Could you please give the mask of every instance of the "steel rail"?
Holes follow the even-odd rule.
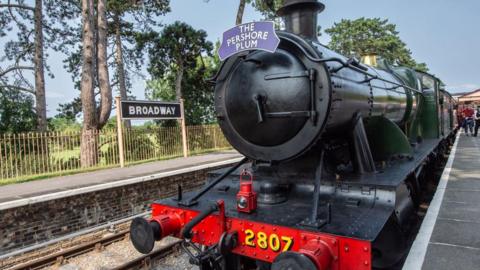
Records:
[[[112,270],[124,270],[131,269],[150,268],[155,261],[162,259],[178,251],[178,248],[182,240],[177,240],[164,246],[158,249],[153,251],[150,253],[129,261],[126,263],[110,269]]]
[[[59,242],[67,240],[72,238],[81,236],[107,228],[113,226],[127,222],[137,217],[141,217],[149,215],[151,211],[147,211],[142,213],[125,218],[113,221],[114,222],[108,222],[94,227],[88,228],[69,234],[48,241],[24,248],[5,254],[0,255],[0,260],[15,256],[40,249],[50,245],[53,245]]]
[[[130,230],[124,230],[114,234],[100,239],[83,244],[78,245],[64,250],[56,252],[50,255],[17,265],[11,268],[8,268],[8,270],[22,270],[27,269],[29,270],[38,269],[53,265],[57,263],[61,263],[63,260],[81,255],[89,252],[98,248],[106,246],[123,240],[127,238]]]

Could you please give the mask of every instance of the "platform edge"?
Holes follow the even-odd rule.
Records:
[[[404,265],[403,266],[402,270],[418,270],[422,268],[428,246],[438,215],[443,199],[445,191],[449,178],[455,156],[460,134],[460,130],[456,136],[450,155],[441,176],[437,189],[428,209],[416,238],[411,248]]]

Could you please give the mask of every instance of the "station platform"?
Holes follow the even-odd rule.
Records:
[[[459,133],[450,155],[433,199],[431,202],[424,220],[403,267],[404,270],[430,269],[441,270],[461,269],[466,270],[480,269],[480,137],[472,137]]]
[[[147,163],[120,168],[105,169],[96,171],[71,175],[50,178],[22,183],[0,186],[0,210],[31,204],[42,201],[51,200],[63,197],[110,188],[136,183],[162,177],[218,166],[235,162],[243,157],[237,152],[232,150],[228,151],[217,152],[183,158],[178,158]]]

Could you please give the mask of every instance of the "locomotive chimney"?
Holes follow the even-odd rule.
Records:
[[[323,11],[325,7],[324,5],[316,0],[285,0],[283,6],[277,11],[277,15],[282,17],[285,23],[286,31],[293,33],[305,38],[309,39],[313,41],[317,41],[317,14]]]

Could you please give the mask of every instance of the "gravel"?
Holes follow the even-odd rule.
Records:
[[[106,270],[125,263],[129,261],[144,255],[135,250],[129,239],[127,239],[107,246],[103,249],[99,251],[95,251],[78,256],[67,260],[60,266],[53,266],[45,269],[54,270]],[[153,266],[152,269],[176,269],[184,269],[193,270],[199,268],[190,266],[187,255],[179,252],[165,258]],[[174,237],[168,237],[156,243],[154,249],[158,249],[176,240]]]
[[[152,268],[155,270],[198,270],[199,268],[198,266],[192,265],[189,262],[189,258],[187,254],[183,252],[180,253],[176,254],[175,254],[166,258],[161,261],[155,266]]]

